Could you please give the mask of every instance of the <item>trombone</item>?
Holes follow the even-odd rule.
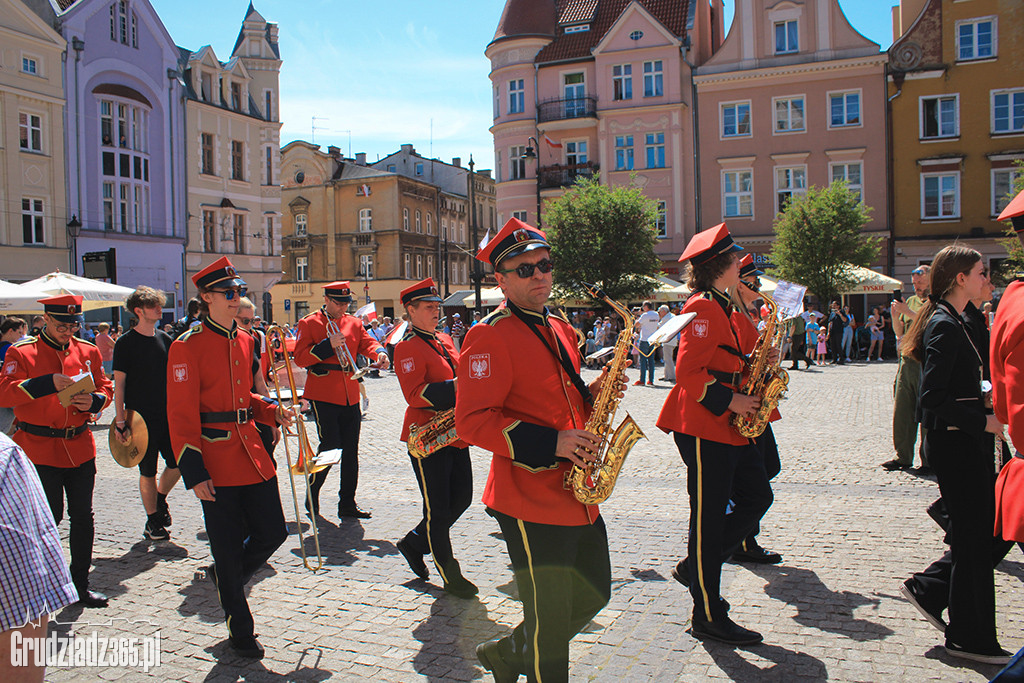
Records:
[[[310,444],[300,412],[296,415],[294,430],[290,431],[288,426],[282,425],[282,439],[284,443],[301,552],[304,566],[315,573],[323,567],[323,558],[321,552],[315,515],[310,515],[311,529],[316,551],[316,565],[311,564],[306,552],[304,543],[295,477],[302,475],[307,485],[307,506],[313,511],[313,500],[309,482],[311,476],[328,466],[315,464],[315,455]],[[286,370],[292,408],[297,405],[297,390],[285,341],[284,329],[277,325],[268,327],[266,332],[268,351],[279,350],[283,356],[283,363]],[[272,379],[279,404],[284,408],[284,398],[278,374],[279,366],[272,363]],[[293,463],[288,437],[297,437],[298,445],[297,460]]]
[[[351,380],[358,380],[368,373],[371,368],[369,366],[359,369],[356,364],[355,359],[348,348],[346,341],[342,338],[342,342],[339,347],[334,347],[335,354],[344,372],[348,373]],[[340,334],[340,329],[337,323],[333,319],[329,319],[326,325],[326,329],[329,336]]]

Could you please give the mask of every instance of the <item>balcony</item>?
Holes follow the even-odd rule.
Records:
[[[547,189],[572,186],[579,177],[592,177],[599,169],[599,165],[592,162],[587,162],[582,164],[546,166],[539,169],[539,185],[541,189]]]
[[[375,246],[372,233],[357,233],[355,236],[355,246],[360,247],[368,247]]]
[[[569,119],[586,118],[596,118],[596,106],[597,98],[593,96],[584,96],[568,99],[554,99],[539,103],[537,119],[539,123]]]

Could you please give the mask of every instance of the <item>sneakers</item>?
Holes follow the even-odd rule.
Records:
[[[927,609],[922,603],[920,597],[917,593],[912,579],[908,579],[899,588],[900,593],[911,605],[915,607],[928,622],[932,626],[940,631],[945,632],[947,625],[945,621],[941,618],[941,612],[935,613]]]
[[[144,529],[144,537],[149,540],[160,541],[169,540],[169,533],[163,525],[155,524],[147,522]]]
[[[362,411],[364,412],[368,411],[369,403],[369,398],[365,396],[362,400]]]
[[[946,653],[951,656],[976,662],[987,664],[1003,666],[1007,664],[1011,658],[1011,653],[997,646],[992,649],[984,649],[978,652],[974,648],[968,649],[960,646],[947,640],[945,647]]]
[[[646,386],[651,386],[651,387],[655,386],[654,382],[648,382],[647,381]]]
[[[643,386],[644,384],[645,383],[641,380],[638,380],[633,383],[633,386]]]
[[[171,514],[169,512],[169,508],[165,503],[162,507],[158,507],[157,513],[161,515],[162,517],[160,525],[164,527],[168,527],[172,526],[173,522]]]

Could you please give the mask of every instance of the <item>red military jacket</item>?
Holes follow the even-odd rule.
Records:
[[[578,373],[581,361],[575,332],[567,322],[555,316],[522,310],[508,302],[469,329],[463,344],[457,373],[456,430],[465,441],[494,453],[483,497],[485,506],[524,521],[573,527],[595,522],[599,514],[598,506],[580,504],[564,485],[565,474],[571,470],[571,462],[554,457],[559,431],[585,427],[590,409],[555,356],[531,330],[526,321],[530,319],[554,350],[556,337]]]
[[[335,352],[329,341],[326,327],[329,318],[322,307],[320,310],[304,317],[297,325],[297,335],[294,356],[296,364],[307,369],[307,377],[303,392],[304,399],[324,401],[340,405],[353,405],[358,403],[360,398],[358,382],[350,379],[348,374],[342,371]],[[335,321],[344,335],[346,344],[354,359],[361,354],[374,360],[384,349],[364,328],[360,319],[346,314]]]
[[[991,331],[990,352],[990,369],[993,386],[993,405],[995,414],[1000,421],[1008,425],[1010,439],[1019,452],[1024,450],[1024,279],[1020,278],[1008,286],[1000,301]]]
[[[760,333],[756,326],[748,317],[738,310],[734,310],[731,314],[731,321],[736,332],[740,343],[740,350],[749,357],[756,345],[757,341],[760,337]],[[782,417],[776,406],[769,417],[769,422],[774,422]]]
[[[394,349],[394,368],[408,404],[400,438],[404,442],[408,440],[410,424],[415,424],[421,427],[439,412],[455,406],[455,372],[460,356],[449,335],[424,331],[410,325]],[[460,440],[450,445],[457,448],[465,448],[467,444]]]
[[[681,333],[676,364],[676,383],[670,391],[657,420],[657,426],[665,432],[677,432],[730,445],[743,445],[749,443],[748,439],[739,435],[729,423],[733,413],[727,409],[733,393],[741,385],[744,362],[737,347],[742,344],[730,318],[733,307],[728,297],[719,290],[693,293],[684,306],[683,312],[694,312],[696,316],[691,324]],[[710,373],[736,373],[737,377],[729,383]]]
[[[172,446],[186,487],[190,488],[210,478],[215,486],[237,486],[259,483],[275,477],[274,463],[264,449],[254,420],[274,425],[276,405],[273,401],[252,392],[253,376],[257,369],[253,359],[253,338],[233,324],[229,330],[209,318],[204,318],[201,324],[192,327],[171,345],[167,365],[167,387],[168,421]],[[241,424],[235,418],[202,423],[202,413],[234,413],[251,409],[253,418]]]
[[[0,406],[12,407],[18,421],[37,426],[59,429],[77,428],[87,423],[91,415],[100,413],[109,403],[113,394],[112,384],[103,371],[100,352],[94,344],[73,337],[67,345],[61,346],[44,332],[39,335],[17,343],[8,349],[0,378]],[[19,429],[13,436],[13,440],[20,445],[34,464],[67,468],[76,467],[96,457],[95,441],[89,428],[70,439],[33,435]],[[53,374],[63,374],[71,377],[90,370],[96,389],[90,411],[84,413],[73,406],[65,408],[59,402],[53,380]]]

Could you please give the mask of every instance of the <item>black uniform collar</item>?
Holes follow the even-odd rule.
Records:
[[[234,339],[238,333],[237,324],[233,319],[231,329],[227,328],[217,323],[211,318],[207,316],[201,319],[205,327],[218,334],[229,339]]]
[[[410,324],[411,329],[419,336],[425,339],[437,341],[436,332],[424,330]]]
[[[727,294],[713,287],[708,290],[711,295],[712,300],[716,301],[720,304],[727,316],[729,316],[734,308],[731,300]]]
[[[70,344],[70,343],[63,345],[60,344],[50,336],[46,334],[45,327],[40,333],[39,338],[45,343],[49,346],[55,349],[60,350],[66,350]]]
[[[545,306],[542,312],[532,311],[520,308],[508,299],[505,306],[519,318],[525,322],[532,324],[544,326],[548,326],[549,309]]]

